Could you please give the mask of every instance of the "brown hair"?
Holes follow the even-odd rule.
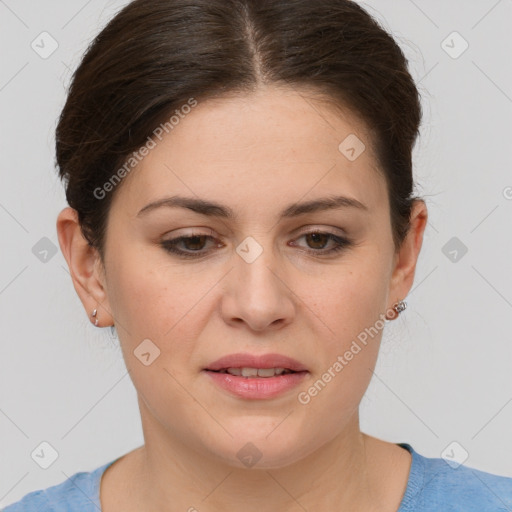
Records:
[[[60,178],[65,181],[67,201],[77,212],[84,237],[103,255],[106,222],[113,195],[119,186],[101,199],[95,194],[148,138],[156,127],[167,120],[173,111],[195,98],[199,101],[234,93],[249,93],[261,84],[277,84],[311,88],[350,108],[375,135],[372,142],[381,172],[385,175],[389,197],[391,223],[395,248],[399,247],[408,231],[413,198],[412,151],[418,132],[422,114],[419,93],[408,70],[406,58],[393,38],[358,3],[348,0],[135,0],[122,9],[91,43],[73,77],[66,102],[56,130],[56,155]]]

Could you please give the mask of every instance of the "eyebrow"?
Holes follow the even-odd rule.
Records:
[[[161,207],[176,207],[185,208],[202,215],[214,217],[218,217],[230,220],[236,220],[237,216],[233,210],[229,207],[215,202],[202,199],[179,196],[172,196],[155,201],[150,203],[145,206],[137,213],[137,217]],[[305,202],[289,204],[280,214],[278,218],[283,219],[296,217],[305,214],[328,210],[344,208],[354,208],[363,211],[368,211],[368,207],[354,198],[342,196],[329,196]]]

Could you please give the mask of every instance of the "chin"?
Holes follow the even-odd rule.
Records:
[[[291,424],[287,424],[288,419],[283,421],[282,417],[278,422],[273,418],[259,418],[256,426],[253,419],[249,418],[245,421],[233,422],[225,427],[234,437],[225,436],[225,445],[217,447],[216,453],[227,465],[238,468],[255,469],[278,469],[294,463],[307,455],[313,448],[308,440],[304,438],[304,430],[301,434],[298,429],[293,429]],[[310,445],[310,450],[306,449]]]

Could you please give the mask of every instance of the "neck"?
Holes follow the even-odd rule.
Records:
[[[137,465],[134,492],[138,509],[166,512],[181,510],[191,512],[217,512],[240,509],[249,512],[316,510],[333,511],[362,511],[377,510],[380,499],[372,467],[374,462],[369,451],[368,436],[360,432],[358,410],[342,432],[307,455],[284,466],[264,468],[252,467],[236,467],[212,453],[205,453],[204,447],[196,449],[185,444],[163,428],[147,410],[142,411],[145,444],[140,450]]]

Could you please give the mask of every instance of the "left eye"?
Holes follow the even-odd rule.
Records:
[[[194,234],[187,236],[183,236],[172,239],[162,241],[161,245],[167,252],[172,253],[185,258],[191,258],[204,256],[209,251],[203,251],[206,241],[209,240],[215,242],[216,240],[213,236],[202,234]],[[299,239],[305,237],[310,248],[305,250],[310,253],[317,255],[322,255],[335,253],[351,245],[351,241],[344,237],[341,237],[329,232],[314,231],[312,232],[304,233],[297,238]],[[325,249],[325,247],[331,240],[334,246],[329,249]],[[179,244],[183,244],[185,250],[177,248]],[[217,242],[216,246],[220,247],[223,245]],[[294,242],[291,246],[295,246]],[[310,244],[313,244],[312,248]]]
[[[351,242],[347,238],[338,236],[329,232],[314,231],[302,234],[299,238],[305,237],[309,244],[313,243],[313,250],[307,248],[307,251],[313,253],[321,255],[335,253],[351,245]],[[325,249],[325,245],[330,241],[332,241],[334,246],[329,249]]]

